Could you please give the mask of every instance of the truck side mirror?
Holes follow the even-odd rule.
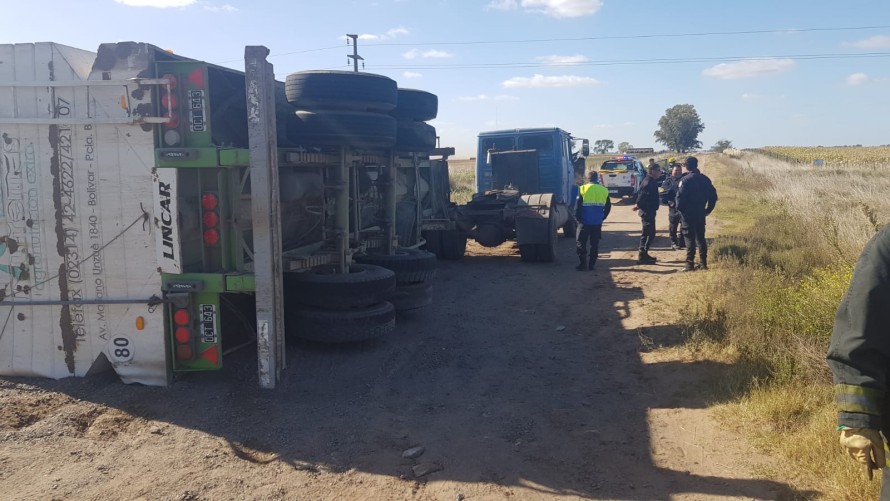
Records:
[[[590,147],[589,140],[585,139],[582,140],[582,145],[581,154],[586,157],[590,155]]]

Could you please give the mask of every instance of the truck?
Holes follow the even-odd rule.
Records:
[[[246,47],[244,72],[173,54],[145,42],[102,43],[95,52],[49,42],[0,45],[0,274],[0,374],[64,378],[113,369],[125,383],[167,386],[178,372],[221,370],[226,352],[256,344],[259,386],[273,388],[286,364],[284,335],[320,342],[362,341],[380,337],[394,329],[396,311],[429,305],[436,258],[421,249],[423,217],[430,217],[431,165],[445,162],[454,149],[437,147],[435,129],[425,122],[435,117],[438,104],[435,94],[401,87],[385,76],[354,72],[302,71],[276,82],[266,47]]]
[[[578,195],[577,177],[583,176],[585,159],[589,154],[589,143],[587,139],[573,137],[569,132],[558,128],[524,128],[479,133],[476,167],[476,192],[468,203],[453,207],[451,214],[455,228],[443,230],[439,235],[427,233],[429,241],[441,241],[445,244],[438,254],[451,251],[445,258],[459,258],[467,238],[471,238],[484,247],[495,247],[513,239],[518,245],[520,257],[525,262],[553,262],[556,256],[558,228],[562,228],[564,235],[574,237],[577,225],[573,208]]]

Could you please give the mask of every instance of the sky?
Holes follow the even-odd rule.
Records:
[[[706,129],[698,136],[706,150],[720,140],[730,140],[735,147],[890,144],[890,3],[886,0],[823,1],[819,0],[429,0],[82,0],[74,3],[52,0],[4,1],[4,26],[0,33],[0,43],[54,42],[95,52],[100,43],[127,41],[148,42],[181,55],[244,71],[244,46],[266,45],[278,80],[302,70],[351,70],[346,34],[358,34],[358,53],[364,60],[364,71],[394,78],[399,87],[426,90],[439,96],[439,115],[433,122],[442,146],[455,146],[458,159],[475,155],[476,136],[483,131],[529,127],[561,127],[577,137],[663,149],[653,136],[665,111],[677,104],[693,104]]]

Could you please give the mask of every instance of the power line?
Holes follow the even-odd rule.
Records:
[[[849,54],[828,53],[780,55],[772,56],[734,56],[712,57],[665,58],[609,60],[562,63],[525,62],[507,63],[487,63],[440,65],[405,65],[395,64],[374,66],[375,69],[409,69],[437,70],[470,69],[520,68],[539,67],[611,66],[620,65],[675,64],[684,63],[713,62],[784,59],[799,60],[839,59],[874,58],[890,57],[890,52],[877,52],[875,53]]]
[[[846,31],[856,31],[882,29],[890,29],[890,25],[876,25],[874,26],[842,27],[812,28],[786,29],[750,30],[715,32],[701,32],[670,34],[621,35],[567,38],[554,38],[532,39],[461,41],[397,43],[366,43],[364,47],[385,47],[443,45],[483,45],[540,43],[582,41],[623,40],[634,39],[678,38],[689,37],[728,36],[762,34],[795,33]],[[279,57],[338,49],[342,49],[343,45],[332,46],[270,54],[269,58]],[[243,61],[243,59],[234,59],[215,63],[220,64]]]
[[[787,29],[755,30],[669,34],[618,35],[612,36],[579,37],[573,38],[520,39],[512,40],[475,41],[457,42],[428,42],[406,43],[368,43],[365,47],[400,46],[435,45],[463,45],[496,44],[532,43],[551,42],[580,41],[616,40],[635,39],[696,37],[738,35],[788,33],[847,31],[879,29],[889,29],[890,25],[879,25],[877,26],[818,28]]]

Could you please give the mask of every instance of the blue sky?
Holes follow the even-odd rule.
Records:
[[[443,146],[455,146],[459,157],[471,157],[478,132],[503,128],[557,126],[590,140],[605,139],[660,149],[652,134],[665,110],[677,104],[694,104],[706,128],[699,138],[706,149],[722,138],[737,146],[796,145],[890,144],[890,2],[883,0],[818,1],[814,0],[685,1],[681,0],[312,0],[84,0],[77,2],[33,0],[4,3],[0,43],[54,42],[94,51],[100,43],[130,40],[151,43],[185,56],[243,70],[244,45],[266,45],[279,80],[292,72],[313,69],[349,69],[345,33],[359,34],[359,54],[365,58],[365,71],[387,75],[403,87],[427,90],[439,96],[439,117],[433,121]]]

